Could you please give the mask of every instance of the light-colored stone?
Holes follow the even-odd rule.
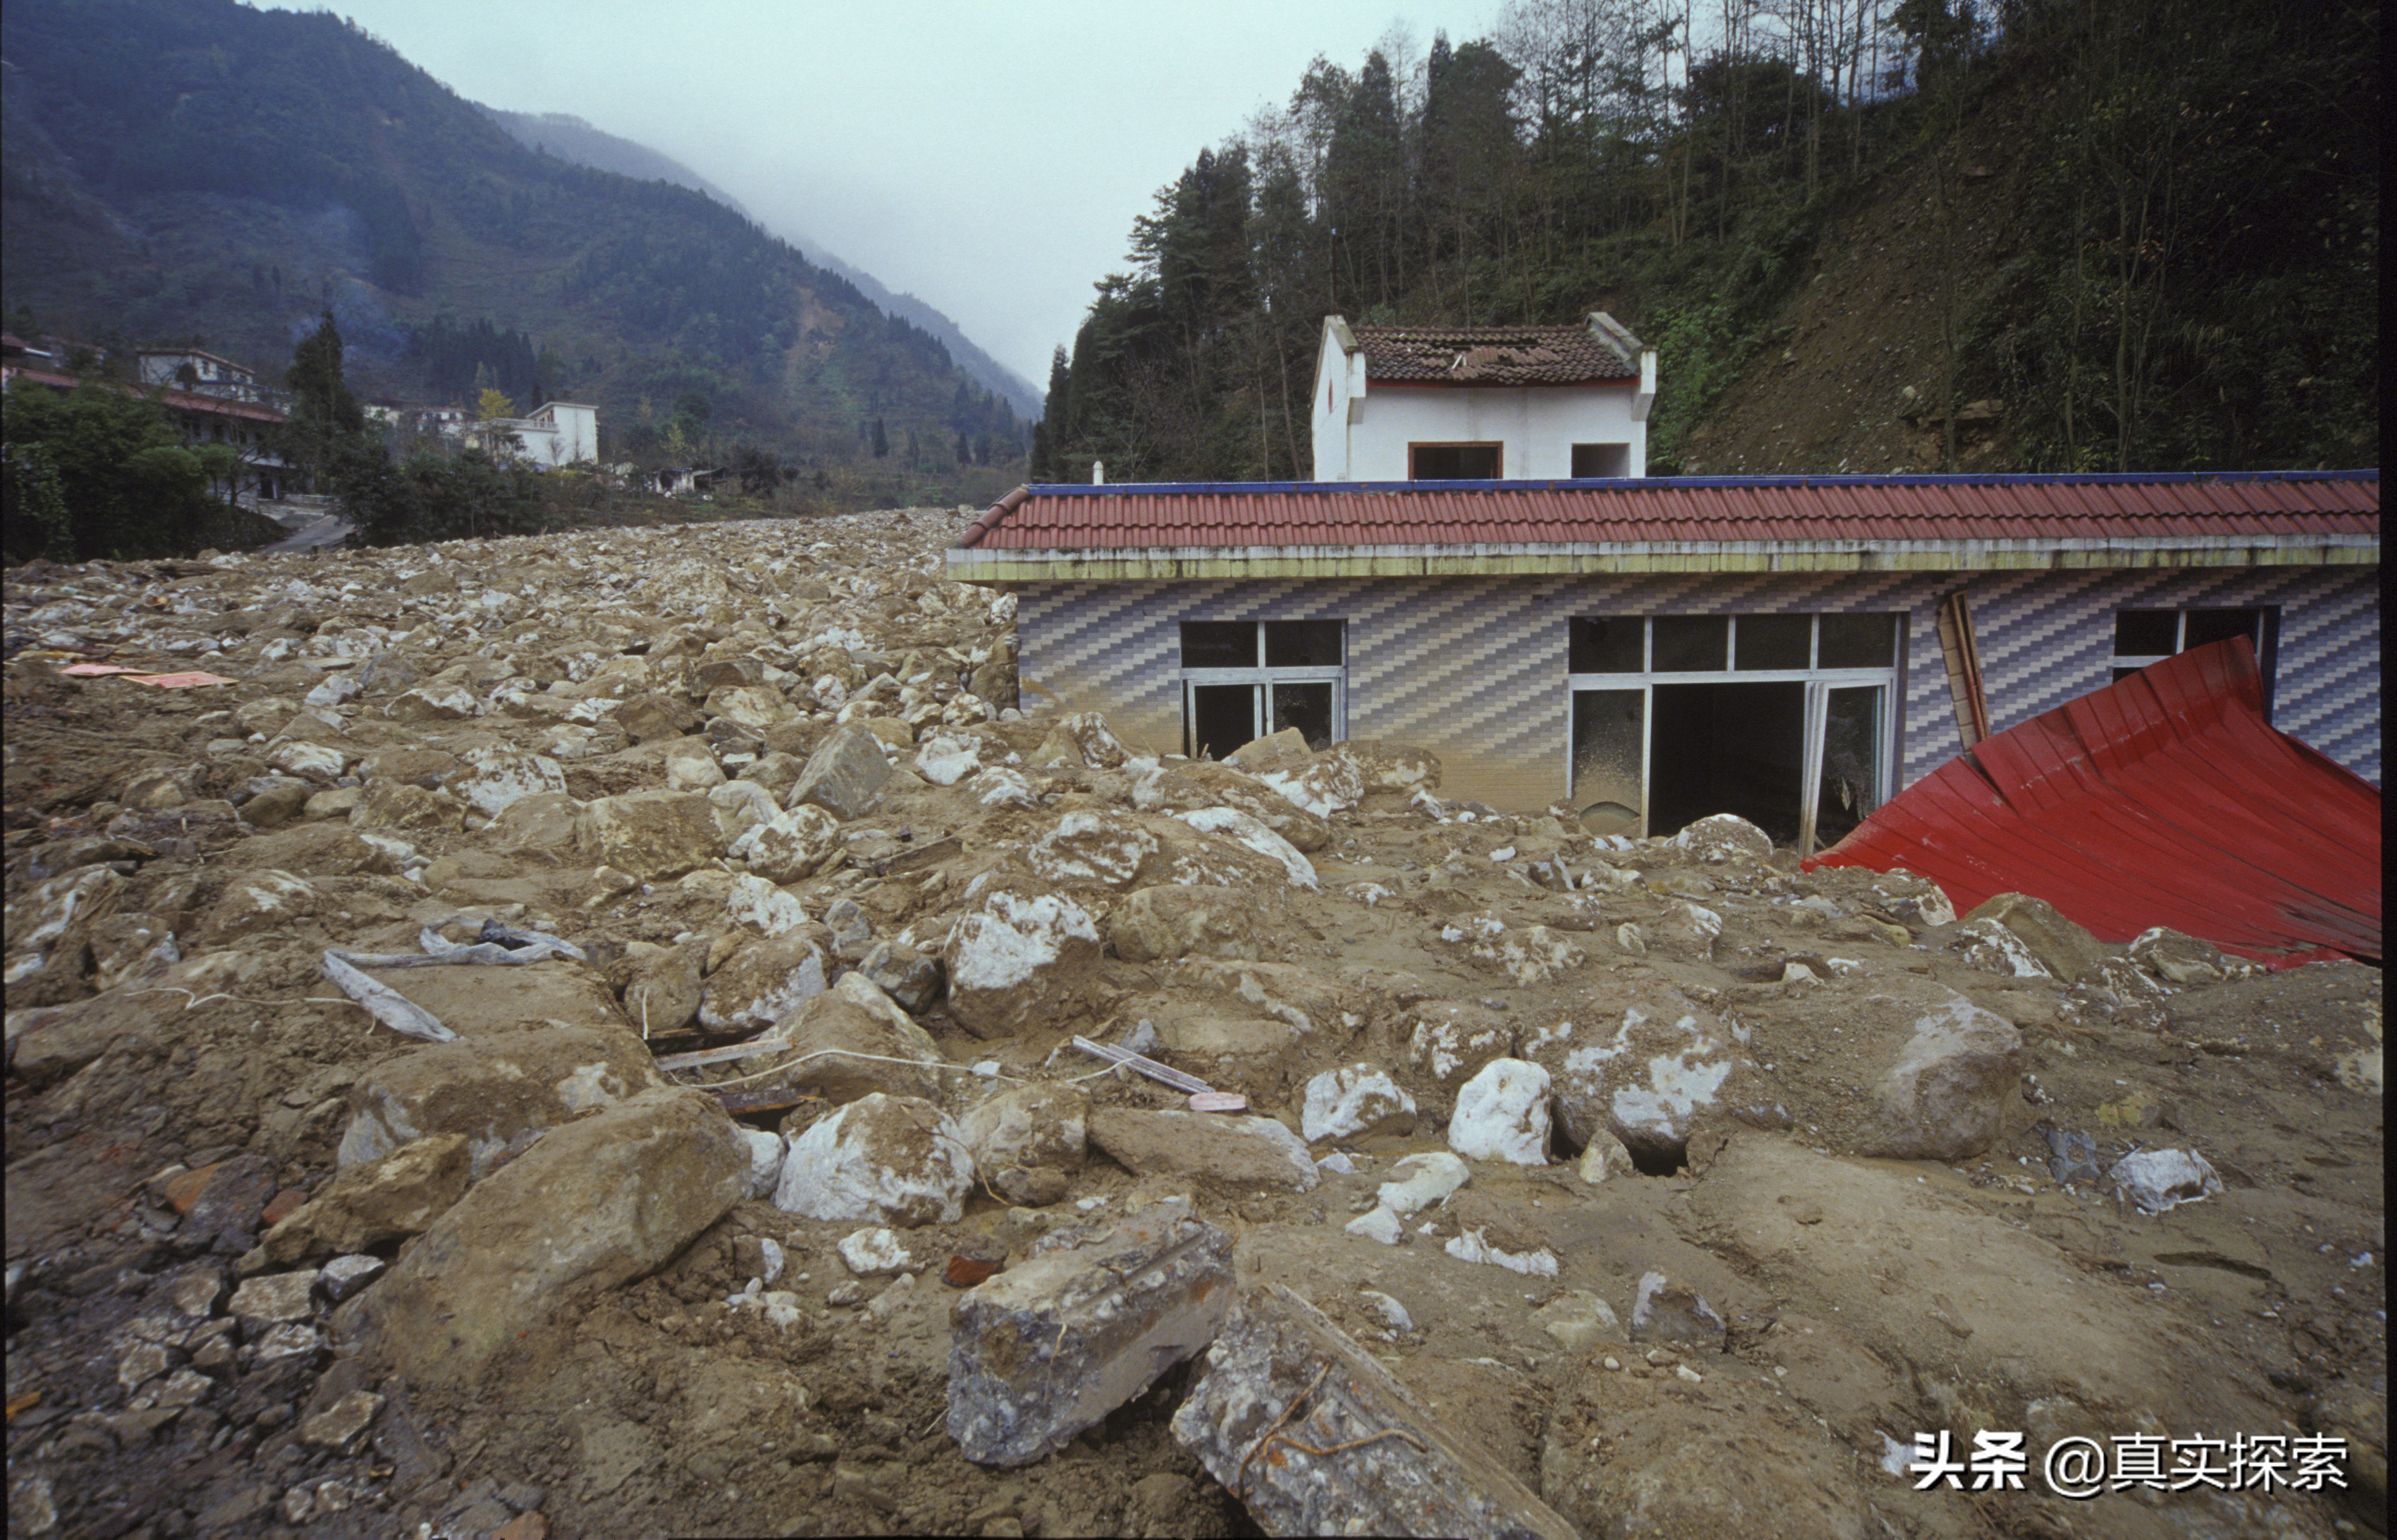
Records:
[[[972,1180],[972,1162],[955,1123],[928,1101],[875,1092],[818,1121],[792,1141],[772,1201],[779,1209],[812,1219],[867,1221],[902,1227],[957,1221]]]
[[[1117,905],[1108,918],[1108,939],[1118,957],[1134,962],[1164,961],[1193,956],[1257,960],[1265,955],[1261,909],[1255,894],[1224,887],[1168,885],[1137,890]]]
[[[1270,1118],[1100,1107],[1090,1114],[1088,1140],[1135,1175],[1189,1175],[1226,1190],[1267,1186],[1304,1192],[1317,1187],[1321,1179],[1304,1143],[1284,1126]]]
[[[1079,1087],[1066,1084],[1029,1084],[1010,1088],[981,1102],[958,1119],[960,1131],[978,1170],[995,1172],[1013,1167],[1079,1171],[1085,1158],[1089,1098]]]
[[[465,1194],[470,1177],[470,1141],[462,1133],[444,1133],[413,1140],[382,1158],[341,1166],[324,1190],[274,1225],[260,1241],[259,1253],[264,1266],[286,1266],[319,1256],[360,1252],[382,1242],[422,1232]]]
[[[1733,813],[1720,813],[1702,818],[1682,828],[1669,842],[1671,846],[1704,863],[1720,864],[1734,862],[1762,863],[1770,858],[1773,849],[1771,837],[1755,824]]]
[[[967,1030],[980,1037],[1014,1033],[1035,1024],[1050,1025],[1072,1017],[1085,1009],[1100,951],[1098,930],[1090,914],[1065,894],[1001,886],[987,891],[978,908],[963,916],[952,930],[943,956],[949,989],[951,1012]]]
[[[235,1291],[228,1306],[229,1312],[242,1321],[248,1335],[257,1336],[273,1325],[308,1320],[315,1311],[314,1293],[318,1272],[315,1267],[246,1279]]]
[[[1604,1343],[1623,1340],[1622,1327],[1612,1306],[1604,1300],[1586,1290],[1567,1290],[1533,1313],[1533,1318],[1545,1333],[1563,1350],[1577,1357],[1588,1355]]]
[[[1376,1189],[1379,1204],[1400,1216],[1410,1216],[1444,1200],[1469,1183],[1470,1171],[1466,1162],[1453,1154],[1439,1151],[1408,1156],[1392,1164],[1389,1175]]]
[[[663,1084],[638,1037],[625,1029],[555,1024],[505,1027],[410,1051],[371,1068],[349,1092],[352,1115],[335,1156],[343,1168],[381,1159],[414,1141],[443,1133],[462,1135],[467,1140],[470,1179],[479,1182],[505,1156],[523,1150],[548,1131]]]
[[[1403,1134],[1413,1132],[1416,1110],[1414,1099],[1376,1065],[1360,1063],[1316,1075],[1306,1085],[1300,1130],[1308,1143],[1381,1132]]]
[[[1552,1079],[1547,1068],[1527,1061],[1502,1057],[1492,1061],[1460,1089],[1446,1136],[1451,1148],[1466,1158],[1498,1160],[1522,1165],[1546,1165],[1550,1126],[1549,1099]]]
[[[748,1062],[748,1073],[760,1073],[781,1063],[790,1066],[782,1082],[841,1106],[874,1092],[929,1099],[943,1095],[943,1072],[911,1065],[942,1065],[947,1062],[930,1035],[865,975],[854,971],[842,974],[831,989],[816,994],[774,1025],[792,1043],[788,1054]]]
[[[2183,987],[2197,987],[2223,981],[2227,973],[2222,952],[2214,944],[2164,927],[2153,927],[2140,933],[2129,944],[2130,957],[2135,963],[2170,984]]]
[[[1967,926],[1985,920],[2002,926],[2036,958],[2047,974],[2069,984],[2094,973],[2109,954],[2089,931],[2060,914],[2048,902],[2015,891],[1991,896],[1963,917]]]
[[[623,870],[645,882],[674,877],[714,861],[724,849],[712,806],[703,796],[667,790],[650,790],[596,799],[583,805],[577,821],[577,850],[583,859]]]
[[[521,799],[539,795],[562,795],[567,791],[563,767],[554,758],[502,746],[468,749],[462,756],[462,769],[443,783],[443,789],[486,817],[495,817]]]
[[[914,1270],[919,1265],[891,1228],[877,1226],[854,1231],[837,1242],[836,1249],[844,1265],[852,1275],[862,1278],[891,1277]]]
[[[716,1031],[753,1031],[772,1025],[826,990],[828,968],[820,929],[810,927],[745,942],[703,982],[698,1019]]]
[[[2148,1214],[2159,1214],[2181,1204],[2196,1202],[2224,1190],[2217,1172],[2203,1157],[2184,1149],[2144,1149],[2123,1157],[2106,1174],[2121,1199]]]
[[[1641,1276],[1635,1298],[1629,1333],[1633,1342],[1721,1343],[1727,1330],[1721,1314],[1701,1293],[1658,1271],[1652,1270]]]
[[[1865,1135],[1863,1153],[1899,1158],[1964,1159],[1987,1150],[1998,1136],[2008,1104],[2020,1105],[2021,1040],[2013,1024],[1958,995],[1916,1020],[1913,1032],[1878,1087],[1877,1124]]]

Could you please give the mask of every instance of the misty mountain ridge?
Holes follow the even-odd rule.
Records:
[[[662,181],[696,190],[764,227],[735,197],[676,160],[642,144],[608,133],[573,114],[519,114],[475,102],[475,107],[523,144],[563,160],[641,181]],[[904,318],[942,341],[960,367],[1008,401],[1017,412],[1028,418],[1040,414],[1042,392],[972,342],[950,316],[913,294],[892,291],[869,274],[851,265],[797,231],[771,230],[813,263],[847,279],[885,314]]]
[[[814,465],[870,467],[882,495],[947,501],[1021,458],[1024,428],[1006,396],[986,386],[928,329],[885,313],[860,288],[701,189],[656,179],[661,155],[615,173],[533,149],[376,37],[331,14],[254,9],[227,0],[23,0],[0,12],[0,96],[7,126],[0,181],[0,297],[13,321],[110,346],[194,342],[278,375],[294,342],[329,307],[349,343],[349,371],[360,395],[453,400],[487,374],[522,408],[545,395],[599,405],[605,453],[726,454],[749,442]],[[567,151],[567,126],[551,121],[539,131]]]

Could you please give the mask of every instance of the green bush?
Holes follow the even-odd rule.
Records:
[[[209,462],[183,444],[161,408],[141,396],[94,383],[67,394],[24,383],[7,391],[0,413],[0,436],[7,446],[7,475],[0,479],[5,555],[11,565],[43,556],[54,560],[129,559],[192,555],[209,540],[222,524],[225,505],[209,493]]]

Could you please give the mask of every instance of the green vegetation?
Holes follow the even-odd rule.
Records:
[[[578,167],[527,147],[383,44],[332,14],[252,9],[227,0],[28,0],[5,10],[6,176],[0,178],[0,285],[7,307],[31,306],[47,328],[99,342],[197,337],[271,375],[326,308],[352,341],[351,372],[362,394],[472,404],[489,387],[529,407],[558,395],[599,406],[610,452],[643,462],[636,431],[667,426],[642,406],[701,391],[714,403],[709,432],[725,451],[747,442],[815,473],[872,458],[859,425],[881,418],[892,441],[989,443],[991,463],[1021,462],[1026,426],[919,327],[884,316],[854,287],[696,191]]]
[[[221,443],[186,447],[157,403],[119,384],[90,382],[69,394],[20,382],[0,398],[0,436],[7,446],[5,474],[0,474],[0,542],[11,565],[41,556],[59,561],[187,556],[212,543],[229,543],[271,524],[215,497],[210,488],[232,480],[235,452]]]
[[[1307,474],[1307,406],[1322,315],[1379,324],[1568,323],[1606,308],[1659,349],[1660,392],[1648,443],[1651,473],[1670,475],[1721,395],[1789,338],[1781,318],[1809,271],[1880,260],[1898,224],[1922,222],[1931,393],[1923,415],[1946,425],[1940,462],[1954,466],[1956,406],[1985,397],[2002,402],[2011,469],[2247,468],[2363,463],[2377,459],[2378,9],[2356,0],[1869,0],[1730,1],[1701,16],[1687,0],[1513,0],[1486,41],[1435,41],[1421,60],[1376,49],[1355,74],[1318,59],[1281,112],[1198,158],[1133,225],[1129,271],[1106,278],[1070,349],[1061,350],[1029,458],[1034,479],[1084,479],[1101,458],[1111,478],[1280,479]],[[1965,234],[1995,230],[2002,265],[1985,271]]]

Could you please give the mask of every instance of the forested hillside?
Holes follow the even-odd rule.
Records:
[[[255,10],[223,0],[24,0],[0,20],[6,97],[5,258],[0,291],[12,321],[99,342],[194,340],[279,375],[296,337],[328,302],[340,319],[361,393],[454,398],[484,374],[525,395],[564,395],[598,403],[609,451],[690,427],[704,433],[693,454],[750,441],[820,468],[856,462],[891,481],[876,497],[928,487],[978,497],[1019,456],[1024,430],[1007,403],[960,371],[940,341],[904,319],[886,318],[852,286],[700,192],[589,169],[529,149],[386,46],[331,14]]]
[[[1374,50],[1356,72],[1319,59],[1281,110],[1200,155],[1132,226],[1129,271],[1108,277],[1069,350],[1060,349],[1033,455],[1034,476],[1080,480],[1103,458],[1110,477],[1282,478],[1308,474],[1307,408],[1321,316],[1383,323],[1569,322],[1602,307],[1660,350],[1660,397],[1651,427],[1650,472],[2203,469],[2377,462],[2378,7],[2354,0],[1725,0],[1704,13],[1684,0],[1515,0],[1486,39],[1434,42],[1422,57]]]
[[[729,194],[674,159],[639,143],[609,134],[571,114],[512,113],[485,107],[483,111],[520,141],[570,162],[645,181],[660,180],[696,189],[746,216],[748,211]],[[798,230],[777,231],[813,263],[846,278],[883,313],[905,319],[938,339],[962,368],[1024,415],[1037,415],[1040,408],[1039,391],[972,342],[952,318],[912,294],[894,293],[873,276],[822,249]]]

